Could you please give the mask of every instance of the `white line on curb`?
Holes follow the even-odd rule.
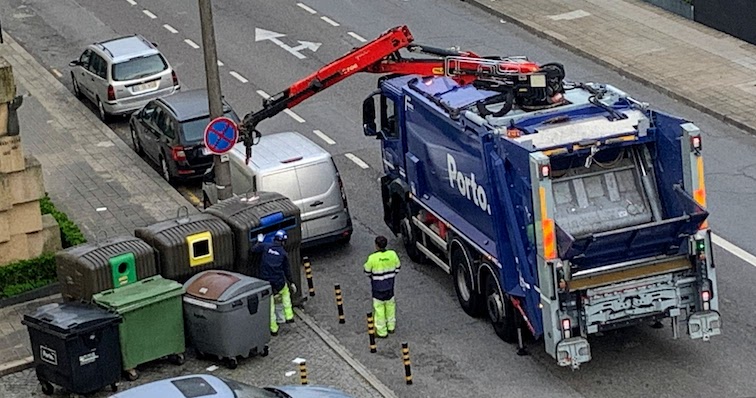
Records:
[[[248,80],[238,73],[234,71],[230,71],[229,74],[238,80],[242,83],[248,83]]]
[[[217,65],[220,66],[224,66],[223,62],[222,62],[219,60],[217,60]]]
[[[327,23],[335,27],[341,26],[340,25],[340,24],[333,20],[325,16],[322,16],[321,19]]]
[[[184,42],[193,48],[197,49],[201,47],[190,39],[185,39]]]
[[[51,70],[58,78],[62,77],[62,73],[58,70],[54,68],[51,69]]]
[[[348,36],[349,35],[354,38],[361,42],[366,42],[367,40],[361,36],[353,32],[348,32]]]
[[[174,28],[171,26],[167,24],[164,24],[163,27],[170,32],[174,34],[178,33],[178,31]]]
[[[720,247],[753,266],[756,266],[756,257],[748,252],[732,243],[717,235],[712,233],[712,242]]]
[[[297,7],[298,6],[311,14],[316,14],[317,12],[317,11],[306,5],[302,3],[297,3]]]
[[[351,153],[345,153],[345,156],[356,164],[363,169],[366,169],[370,166],[361,159],[355,155]]]
[[[156,19],[157,17],[157,16],[148,10],[144,9],[146,10],[143,10],[143,13],[147,16],[152,19]]]
[[[305,123],[305,119],[304,119],[294,112],[289,109],[285,109],[283,112],[290,116],[292,118],[296,121],[300,123]]]
[[[313,130],[313,133],[316,135],[328,144],[330,145],[334,145],[336,142],[332,139],[326,135],[326,134],[319,130]]]
[[[126,0],[129,4],[133,6],[137,5],[137,2],[133,0]]]

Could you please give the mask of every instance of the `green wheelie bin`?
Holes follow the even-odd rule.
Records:
[[[179,283],[157,275],[117,289],[107,290],[93,296],[94,303],[120,315],[123,320],[119,327],[122,364],[128,380],[135,380],[139,377],[136,369],[137,365],[166,357],[178,365],[182,365],[184,361],[185,342],[182,297],[185,288]]]

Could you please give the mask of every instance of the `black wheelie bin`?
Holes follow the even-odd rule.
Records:
[[[244,358],[254,355],[266,356],[268,352],[267,344],[270,340],[270,303],[272,292],[271,285],[266,281],[232,272],[211,270],[199,273],[186,282],[184,286],[186,292],[183,299],[185,322],[191,345],[196,349],[198,356],[213,355],[225,360],[228,367],[236,369],[238,357]]]
[[[22,324],[27,326],[35,362],[36,374],[42,386],[43,393],[50,396],[54,391],[53,383],[75,394],[91,394],[109,385],[115,393],[121,370],[121,356],[118,327],[122,319],[117,315],[88,304],[74,303],[52,303],[40,307],[34,312],[23,316]]]

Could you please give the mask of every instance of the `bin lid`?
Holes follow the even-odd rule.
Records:
[[[269,283],[259,279],[228,271],[208,270],[198,274],[186,282],[185,286],[187,294],[197,298],[219,302],[223,302],[231,300],[245,293],[265,287]]]
[[[22,323],[28,326],[59,333],[64,335],[84,333],[100,327],[105,324],[120,322],[120,317],[116,314],[107,311],[92,305],[77,303],[50,303],[37,308],[34,312],[24,315]]]
[[[119,288],[104,291],[93,296],[93,301],[97,304],[120,313],[126,312],[152,304],[169,298],[183,294],[183,286],[179,283],[172,280],[162,278],[160,275],[156,275]]]

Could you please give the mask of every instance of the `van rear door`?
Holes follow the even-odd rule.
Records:
[[[296,168],[299,185],[303,200],[302,221],[307,226],[309,239],[343,231],[348,225],[348,213],[344,211],[344,202],[341,195],[338,178],[338,172],[330,157],[320,162],[306,165]]]
[[[302,215],[302,223],[301,230],[303,240],[310,236],[307,229],[307,223],[304,222],[304,217],[306,202],[301,193],[296,172],[294,168],[290,168],[284,170],[265,175],[262,178],[260,190],[264,191],[280,193],[290,199],[295,205],[299,207]]]

